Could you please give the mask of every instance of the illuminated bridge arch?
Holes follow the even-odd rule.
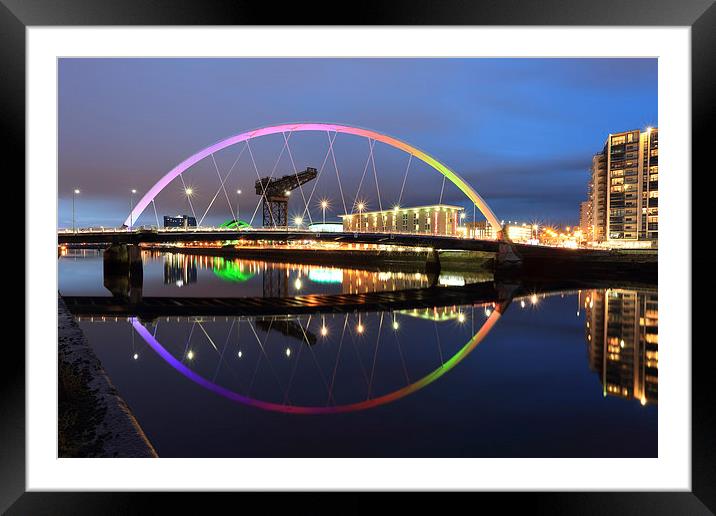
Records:
[[[419,149],[400,140],[372,130],[350,126],[325,123],[293,123],[272,126],[256,129],[238,134],[222,140],[194,154],[176,166],[151,187],[136,205],[125,221],[125,226],[131,226],[133,221],[137,221],[142,213],[158,194],[170,183],[188,169],[200,161],[227,147],[259,137],[276,134],[295,132],[315,131],[340,133],[354,135],[372,139],[401,150],[419,159],[440,173],[469,198],[485,217],[496,232],[501,231],[501,225],[495,214],[480,195],[459,175],[441,162]]]

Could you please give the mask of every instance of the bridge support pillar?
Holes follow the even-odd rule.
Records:
[[[522,259],[515,250],[511,242],[507,241],[500,241],[497,254],[495,259],[497,268],[510,268],[522,266]]]
[[[426,259],[425,270],[428,277],[430,281],[430,286],[434,286],[437,285],[439,276],[441,271],[441,266],[439,252],[437,249],[432,249],[434,250],[428,252]]]
[[[143,266],[139,246],[130,244],[113,244],[104,251],[103,260],[103,285],[111,292],[113,296],[128,299],[132,302],[140,302],[142,297],[143,277]]]

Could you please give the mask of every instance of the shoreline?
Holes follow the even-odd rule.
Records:
[[[127,458],[158,457],[157,453],[129,408],[112,383],[76,321],[65,305],[62,297],[58,293],[58,457],[122,457]]]

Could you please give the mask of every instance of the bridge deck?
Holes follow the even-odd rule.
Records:
[[[198,230],[194,231],[118,231],[90,232],[86,231],[74,233],[62,232],[58,233],[58,244],[130,244],[153,243],[205,242],[235,240],[248,241],[301,241],[308,240],[324,242],[385,245],[435,248],[449,250],[471,250],[497,253],[498,245],[497,241],[467,239],[426,234],[318,232],[303,231],[257,230],[252,231],[210,230]]]

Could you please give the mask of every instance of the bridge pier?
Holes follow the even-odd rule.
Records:
[[[103,285],[111,292],[114,297],[124,298],[134,303],[140,302],[142,298],[143,278],[143,267],[139,245],[127,244],[112,244],[103,252]]]
[[[441,270],[441,265],[439,251],[436,249],[432,249],[434,250],[428,252],[426,257],[425,270],[430,282],[431,287],[437,285]]]
[[[496,268],[513,268],[522,266],[522,258],[516,251],[511,242],[503,240],[498,243],[498,251],[495,258]]]

